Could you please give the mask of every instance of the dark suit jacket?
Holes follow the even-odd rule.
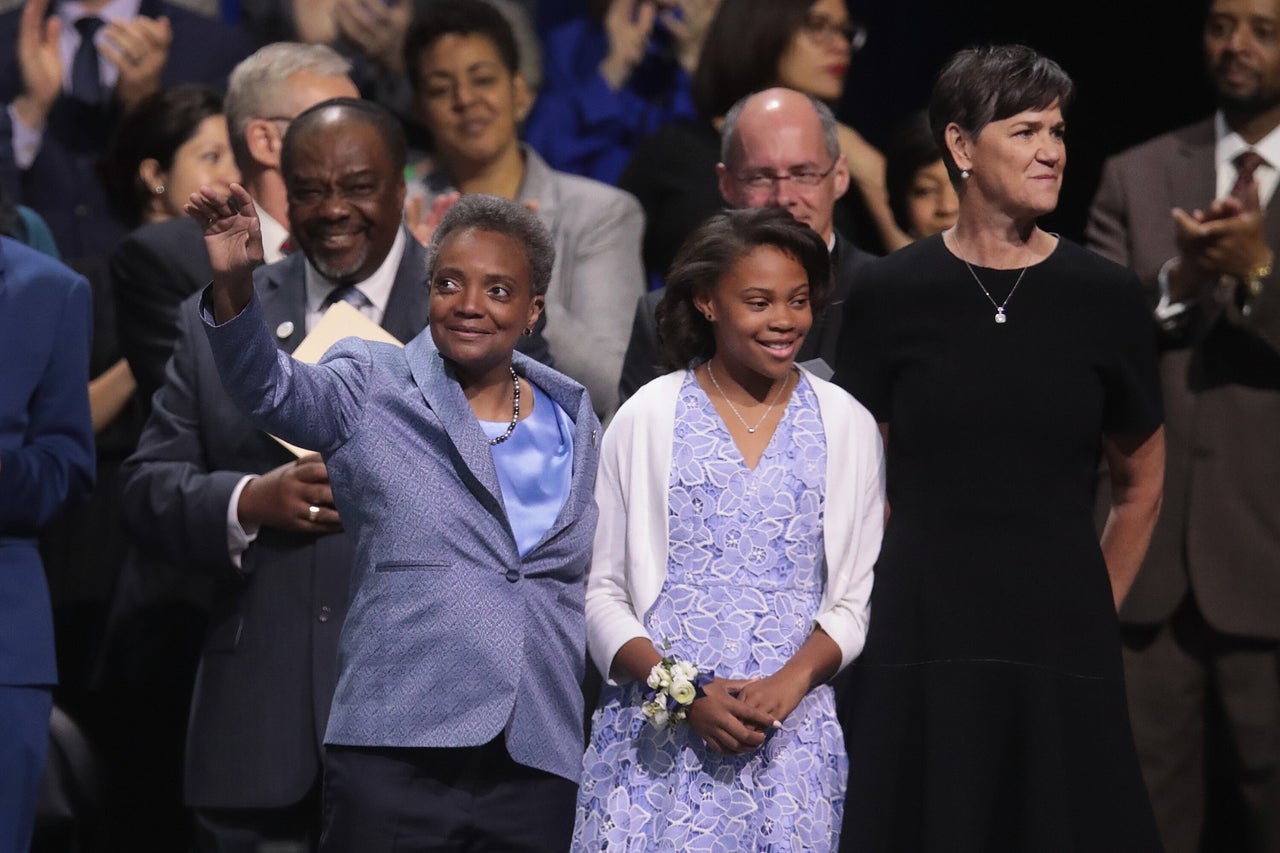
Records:
[[[315,537],[264,529],[242,556],[243,571],[236,571],[227,554],[226,518],[231,492],[244,474],[267,472],[294,457],[243,417],[223,389],[197,311],[198,294],[181,306],[177,345],[137,452],[125,465],[125,519],[138,545],[153,555],[217,577],[214,605],[194,694],[187,743],[184,795],[191,806],[218,808],[270,808],[296,803],[317,779],[321,743],[336,679],[336,648],[348,601],[354,543],[347,532]],[[272,336],[284,321],[293,322],[293,333],[277,344],[290,353],[305,336],[304,258],[300,253],[256,271],[255,281]],[[423,282],[426,250],[410,238],[385,311],[384,329],[406,342],[427,325],[427,292]]]
[[[21,174],[21,201],[45,217],[65,258],[74,259],[109,252],[125,232],[125,226],[110,214],[105,193],[96,175],[96,164],[120,112],[114,105],[105,109],[89,108],[66,95],[58,97],[48,118],[39,152],[32,166]],[[248,39],[238,30],[161,0],[142,0],[138,14],[150,17],[166,16],[170,20],[173,37],[160,83],[164,87],[195,81],[222,89],[232,68],[252,51]],[[0,65],[0,104],[8,104],[21,92],[22,82],[16,56],[17,37],[21,8],[0,16],[0,42],[6,58]]]
[[[1166,413],[1167,464],[1164,504],[1148,556],[1120,615],[1128,623],[1153,624],[1169,616],[1190,589],[1207,621],[1221,632],[1280,640],[1280,412],[1280,275],[1272,274],[1246,316],[1234,291],[1216,300],[1210,287],[1179,321],[1163,325],[1161,367]],[[1207,120],[1146,142],[1109,160],[1091,211],[1087,234],[1091,247],[1112,260],[1131,266],[1151,289],[1154,305],[1159,267],[1177,254],[1170,210],[1177,205],[1188,211],[1209,205],[1215,194],[1213,121]],[[1264,214],[1267,243],[1280,254],[1280,198],[1277,194]]]
[[[200,226],[187,216],[143,226],[129,233],[110,257],[110,271],[120,349],[129,363],[139,387],[139,395],[148,405],[153,394],[163,383],[165,366],[172,352],[178,331],[178,308],[181,302],[208,284],[213,277]]]
[[[94,481],[94,448],[87,394],[91,313],[89,283],[62,264],[11,239],[0,237],[0,685],[53,684],[56,680],[53,630],[47,586],[34,537],[66,505],[86,495]]]
[[[843,304],[855,281],[859,268],[873,256],[859,249],[837,232],[831,257],[833,270],[833,288],[831,300],[825,312],[814,324],[797,357],[798,363],[820,358],[833,370],[843,318]],[[666,372],[661,363],[662,359],[656,320],[656,310],[665,292],[665,287],[646,293],[637,306],[619,385],[620,402],[624,402],[642,386]]]

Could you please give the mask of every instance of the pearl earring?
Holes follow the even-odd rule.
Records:
[[[963,180],[967,180],[971,175],[971,171],[968,169],[962,169],[960,172],[960,176]]]

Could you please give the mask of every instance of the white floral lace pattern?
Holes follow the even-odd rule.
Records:
[[[802,378],[759,465],[749,470],[705,393],[689,374],[678,398],[669,498],[670,539],[667,576],[661,593],[643,621],[657,644],[669,643],[668,653],[729,678],[768,676],[780,668],[808,637],[821,599],[826,447],[816,396]],[[848,765],[830,686],[813,690],[756,753],[728,757],[711,751],[691,729],[660,730],[648,725],[640,709],[643,684],[605,687],[584,760],[573,851],[828,851],[837,846]]]

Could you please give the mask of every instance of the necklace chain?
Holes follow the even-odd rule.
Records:
[[[978,276],[972,265],[966,259],[960,258],[977,284],[996,310],[994,319],[997,324],[1003,324],[1007,322],[1006,307],[1030,266],[1024,266],[1020,272],[1012,288],[1002,303],[997,303]]]
[[[516,427],[519,420],[520,410],[520,388],[518,376],[513,367],[509,367],[514,387],[513,394],[513,414],[510,422],[505,432],[501,435],[487,440],[489,445],[496,445],[504,442],[511,437]]]
[[[769,416],[789,383],[791,377],[789,373],[769,404],[760,420],[753,426],[749,425],[737,408],[727,396],[718,382],[712,368],[712,364],[709,359],[706,363],[708,375],[717,391],[735,416],[747,430],[749,434],[754,434]]]

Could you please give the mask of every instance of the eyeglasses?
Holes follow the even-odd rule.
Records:
[[[856,22],[847,22],[839,25],[822,14],[810,14],[801,24],[801,29],[815,41],[829,43],[839,40],[846,42],[854,54],[866,46],[868,33],[866,27]]]
[[[838,162],[836,159],[826,170],[820,171],[810,167],[800,167],[792,169],[782,175],[764,170],[758,171],[744,172],[733,174],[734,180],[754,190],[761,190],[772,189],[776,184],[780,184],[786,181],[791,181],[798,186],[807,187],[813,187],[819,184],[832,173]]]

